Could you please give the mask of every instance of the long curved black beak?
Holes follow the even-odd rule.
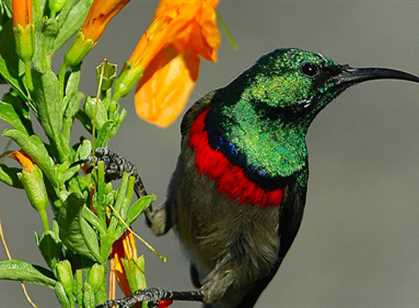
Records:
[[[409,73],[398,70],[383,68],[369,67],[371,68],[353,68],[346,65],[342,67],[342,71],[333,78],[336,80],[338,86],[346,87],[352,85],[366,81],[372,80],[387,79],[394,79],[410,81],[419,83],[419,77]]]

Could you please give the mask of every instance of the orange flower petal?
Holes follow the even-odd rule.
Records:
[[[13,24],[14,26],[18,25],[25,26],[32,23],[32,0],[13,0],[12,3],[12,14]]]
[[[131,293],[129,286],[128,281],[126,277],[124,268],[123,267],[121,259],[123,257],[116,253],[112,256],[111,263],[111,271],[115,273],[118,284],[121,289],[126,296],[130,295]]]
[[[34,167],[34,165],[32,161],[29,156],[28,156],[22,151],[13,151],[8,154],[9,157],[17,161],[23,168],[26,171],[32,172]]]
[[[88,15],[82,27],[81,31],[86,39],[90,39],[96,42],[100,37],[104,31],[107,25],[116,14],[120,12],[125,5],[130,1],[128,0],[94,0],[94,1],[88,13]]]
[[[170,46],[159,53],[147,68],[137,88],[135,96],[135,105],[138,116],[149,122],[161,127],[166,127],[172,123],[183,110],[185,106],[198,77],[200,60],[196,55],[190,54],[180,54],[174,47]]]
[[[198,76],[200,57],[215,62],[217,58],[217,52],[221,40],[217,25],[217,18],[215,9],[218,4],[218,0],[161,0],[158,7],[153,21],[141,38],[127,62],[133,67],[140,68],[144,73],[136,90],[135,101],[137,114],[142,118],[161,127],[165,127],[172,123],[181,112],[185,106],[195,84]]]
[[[124,258],[128,259],[132,259],[137,257],[137,250],[134,235],[130,232],[125,232],[118,241],[114,242],[113,249],[111,256],[111,271],[115,273],[118,284],[123,292],[127,296],[131,294],[131,292],[124,268],[121,259]]]

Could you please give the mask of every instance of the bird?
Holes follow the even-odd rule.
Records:
[[[156,235],[163,235],[173,228],[191,262],[191,279],[198,291],[190,294],[201,299],[205,308],[251,308],[276,273],[297,235],[302,220],[305,205],[309,171],[306,137],[309,127],[318,114],[341,93],[352,86],[366,81],[382,79],[398,79],[419,83],[419,77],[399,70],[373,67],[359,68],[339,64],[321,54],[296,48],[282,48],[273,51],[263,56],[254,64],[225,87],[212,91],[197,101],[184,115],[181,125],[181,151],[169,185],[166,202],[163,207],[146,210],[146,222]]]

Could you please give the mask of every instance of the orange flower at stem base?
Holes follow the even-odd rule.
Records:
[[[125,295],[130,295],[131,292],[126,274],[124,267],[122,263],[122,258],[132,259],[137,258],[137,252],[136,248],[135,239],[131,232],[127,232],[122,235],[120,239],[115,242],[113,246],[113,250],[111,256],[111,270],[115,275],[119,285],[121,289]]]
[[[116,97],[126,95],[132,84],[142,76],[135,93],[135,105],[138,116],[149,122],[161,127],[165,127],[171,124],[183,110],[187,102],[198,77],[200,61],[201,57],[214,62],[217,58],[217,53],[220,43],[220,35],[217,27],[216,8],[219,0],[161,0],[152,23],[140,39],[136,47],[128,60],[124,71],[135,70],[136,74],[131,74],[130,78],[125,78],[124,73],[122,73],[115,86]]]

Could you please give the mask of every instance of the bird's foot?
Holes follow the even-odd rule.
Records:
[[[142,290],[138,291],[132,295],[120,299],[110,300],[101,305],[97,306],[97,308],[111,308],[115,306],[117,307],[126,308],[133,306],[137,303],[145,301],[148,302],[150,307],[157,308],[162,308],[166,307],[171,304],[172,301],[195,301],[202,302],[203,298],[202,292],[198,290],[181,292],[182,291],[170,291],[158,288],[149,288]]]
[[[127,173],[135,178],[134,190],[138,198],[147,195],[144,185],[138,172],[134,164],[119,154],[111,151],[109,148],[103,147],[105,148],[97,148],[91,156],[85,160],[77,162],[73,164],[84,164],[88,170],[94,167],[97,161],[103,161],[105,169],[105,177],[106,181],[109,181],[121,179],[124,173]],[[162,235],[168,232],[171,227],[171,225],[168,219],[165,207],[155,209],[151,204],[145,211],[146,220],[147,224],[152,230],[155,235]]]
[[[71,165],[84,164],[89,171],[95,166],[98,161],[103,161],[105,168],[105,175],[106,181],[111,181],[121,179],[124,173],[127,173],[135,178],[134,189],[137,196],[139,198],[147,194],[140,176],[134,164],[127,159],[121,156],[120,154],[113,152],[107,147],[97,148],[94,153],[85,160],[77,161]]]

